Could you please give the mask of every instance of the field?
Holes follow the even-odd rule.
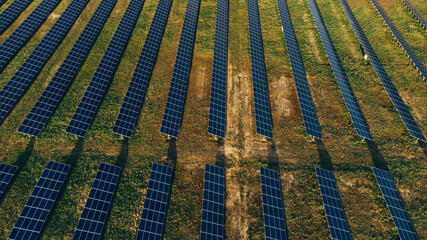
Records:
[[[201,0],[195,47],[183,120],[178,140],[169,140],[159,133],[186,7],[186,0],[174,0],[155,67],[137,125],[131,139],[123,139],[111,132],[135,67],[157,5],[158,0],[146,0],[134,31],[112,81],[92,125],[83,140],[64,132],[127,7],[129,0],[119,0],[80,71],[50,120],[38,138],[30,138],[16,131],[55,73],[101,1],[91,0],[69,33],[36,79],[0,128],[0,162],[18,166],[19,170],[8,189],[0,199],[0,239],[6,239],[48,160],[71,164],[71,171],[43,229],[40,239],[71,239],[80,216],[100,162],[117,165],[123,169],[103,233],[103,239],[135,239],[152,162],[159,162],[175,166],[163,239],[197,239],[200,231],[204,163],[223,164],[226,168],[226,239],[264,239],[259,172],[259,166],[277,165],[280,172],[287,227],[290,239],[325,239],[330,238],[314,167],[319,166],[334,171],[353,239],[398,239],[397,232],[371,170],[371,166],[389,169],[420,239],[427,239],[427,145],[421,142],[415,143],[394,108],[371,65],[363,59],[359,43],[338,1],[317,0],[319,7],[338,53],[374,138],[374,142],[363,141],[357,136],[330,66],[307,3],[303,0],[289,0],[288,4],[323,134],[323,141],[313,141],[305,133],[276,2],[272,0],[258,0],[275,140],[263,140],[255,131],[246,0],[230,0],[227,132],[224,141],[216,141],[207,132],[216,7],[215,0]],[[348,0],[350,6],[390,77],[424,134],[427,135],[427,83],[420,76],[395,40],[369,0]],[[400,0],[378,0],[423,63],[427,63],[427,34]],[[27,44],[0,75],[0,89],[6,84],[72,0],[63,0]],[[17,28],[41,0],[35,0],[0,37],[0,44]],[[423,15],[427,17],[427,6],[423,0],[410,0]],[[9,0],[0,10],[4,10],[13,0]]]

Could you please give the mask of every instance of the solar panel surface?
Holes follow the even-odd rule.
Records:
[[[221,138],[225,138],[226,124],[226,105],[227,79],[228,71],[227,73],[228,61],[228,25],[229,5],[228,0],[218,0],[217,2],[215,35],[214,42],[214,51],[213,62],[212,77],[210,99],[208,130],[209,133]]]
[[[73,24],[85,7],[89,0],[73,0],[37,46],[6,85],[0,92],[0,123],[2,122],[25,92],[25,91],[38,74],[65,36]]]
[[[385,89],[397,111],[402,119],[411,136],[422,141],[426,141],[426,139],[422,133],[414,119],[408,110],[406,106],[386,72],[369,42],[363,31],[352,12],[348,4],[345,0],[339,0],[340,3],[359,41],[369,58],[371,64]]]
[[[122,136],[131,137],[132,132],[138,118],[140,112],[147,88],[155,63],[161,41],[172,3],[172,0],[160,0],[158,5],[148,33],[136,67],[116,121],[113,130],[113,132]]]
[[[10,25],[21,13],[32,1],[30,0],[15,0],[4,10],[1,12],[0,17],[0,34],[2,34]],[[3,0],[5,1],[0,1],[0,6],[7,0]]]
[[[291,19],[288,7],[286,0],[277,0],[278,7],[283,31],[289,56],[295,83],[300,106],[304,122],[306,133],[311,136],[322,139],[321,130],[316,111],[311,94],[308,83],[305,71],[297,41]]]
[[[201,223],[200,240],[217,240],[224,239],[224,206],[225,200],[224,196],[225,188],[225,179],[224,168],[223,168],[208,164],[205,164],[204,187],[203,193],[202,216]]]
[[[419,239],[417,235],[407,212],[402,201],[399,193],[393,181],[389,172],[373,167],[372,168],[376,179],[386,203],[399,234],[401,240],[414,240]]]
[[[163,117],[160,132],[168,136],[176,138],[178,137],[179,129],[181,123],[189,75],[190,70],[197,24],[199,10],[200,0],[188,0],[188,2],[183,24],[173,72]]]
[[[282,239],[282,240],[287,239],[286,227],[284,211],[281,188],[278,172],[264,167],[260,167],[261,187],[264,222],[265,236],[265,240]]]
[[[81,137],[84,137],[92,122],[103,97],[112,78],[115,70],[119,63],[121,56],[130,37],[145,0],[131,0],[116,30],[112,39],[109,44],[107,49],[92,78],[65,132]]]
[[[162,236],[166,212],[172,175],[173,168],[171,167],[156,163],[153,163],[146,194],[139,227],[137,233],[137,240],[144,240],[148,239],[153,240],[161,240]]]
[[[23,209],[8,238],[8,240],[36,240],[40,232],[57,197],[69,171],[70,165],[49,161],[41,176]]]
[[[341,92],[357,133],[360,137],[372,140],[372,136],[364,116],[358,103],[348,79],[339,58],[331,39],[317,4],[315,0],[307,0],[318,30],[320,36],[334,74]]]
[[[79,239],[84,240],[88,239],[95,240],[100,238],[102,231],[114,193],[121,169],[120,167],[115,166],[103,163],[101,163],[98,170],[83,211],[78,223],[72,239],[75,240]]]
[[[427,30],[427,22],[420,12],[417,10],[409,0],[402,0],[404,4],[405,4],[415,17],[421,24],[424,29]]]
[[[400,45],[414,65],[419,72],[423,79],[427,81],[427,70],[422,62],[414,52],[403,36],[402,36],[400,32],[393,23],[384,10],[378,2],[377,0],[371,0],[371,2],[374,6],[396,39]]]
[[[45,124],[46,124],[68,88],[84,61],[96,39],[112,10],[117,0],[103,0],[100,4],[76,42],[64,61],[48,85],[19,128],[18,132],[37,137],[40,133]]]
[[[0,163],[0,198],[10,182],[14,175],[18,169],[18,167],[11,165]]]
[[[341,201],[333,172],[322,169],[317,167],[315,168],[323,202],[327,219],[328,224],[332,239],[352,239]]]
[[[260,25],[257,0],[247,0],[247,5],[249,25],[250,54],[251,56],[251,67],[253,84],[254,102],[256,126],[256,132],[259,134],[268,138],[273,138],[272,129],[272,124],[268,91],[267,81],[265,69],[263,46]]]

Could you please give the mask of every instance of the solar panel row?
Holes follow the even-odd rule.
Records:
[[[286,225],[285,220],[284,210],[280,183],[279,176],[278,172],[268,169],[269,168],[260,167],[260,171],[262,194],[262,200],[264,221],[265,237],[266,240],[280,239],[283,240],[287,239]]]
[[[250,55],[251,53],[251,67],[253,83],[254,102],[256,126],[256,132],[261,135],[273,139],[272,128],[272,124],[269,98],[266,74],[265,69],[263,46],[260,25],[257,0],[247,0],[247,5],[249,25]]]
[[[277,0],[278,7],[283,31],[289,56],[295,83],[300,106],[302,113],[303,118],[306,131],[308,135],[315,137],[322,140],[321,130],[315,107],[313,101],[309,87],[303,63],[301,57],[300,52],[291,19],[288,7],[286,0]]]
[[[162,236],[166,212],[173,169],[171,167],[156,163],[153,163],[146,194],[142,213],[136,240],[144,240],[148,239],[153,240],[161,240]]]
[[[15,0],[0,14],[0,34],[2,34],[10,25],[21,13],[32,1],[30,0]],[[1,6],[4,2],[6,0],[4,0],[0,5]]]
[[[108,47],[101,60],[92,79],[71,120],[65,132],[81,137],[84,137],[94,118],[97,110],[105,93],[123,52],[137,20],[145,0],[132,0],[129,4],[124,15],[121,20]]]
[[[399,31],[388,16],[377,0],[371,0],[371,2],[374,6],[396,39],[400,45],[412,62],[423,78],[423,79],[427,81],[427,70],[422,62],[414,52],[410,46],[406,41]]]
[[[420,12],[413,6],[409,0],[402,0],[404,4],[405,4],[415,17],[421,24],[424,29],[427,30],[427,22]]]
[[[69,171],[70,165],[49,161],[41,176],[23,209],[8,238],[8,240],[24,240],[33,240],[37,239],[40,232],[57,197]]]
[[[15,74],[7,83],[5,87],[0,92],[0,122],[2,122],[25,92],[25,91],[38,74],[62,40],[77,18],[83,10],[89,0],[73,0],[61,16],[55,23],[31,54],[21,66]]]
[[[325,209],[326,216],[332,239],[338,239],[342,240],[347,239],[352,240],[349,228],[345,215],[335,180],[334,173],[317,167],[315,168],[323,202]]]
[[[191,65],[195,37],[199,10],[200,0],[189,0],[188,2],[183,24],[177,53],[169,91],[165,108],[160,132],[168,136],[176,138],[178,137],[179,130],[181,123],[188,81]]]
[[[417,124],[408,110],[405,104],[401,98],[382,65],[364,33],[352,12],[348,4],[345,0],[339,0],[340,3],[360,43],[368,56],[373,67],[376,73],[394,105],[396,109],[403,121],[408,130],[413,137],[422,141],[426,141],[426,139],[423,135]]]
[[[19,128],[18,132],[37,137],[40,133],[45,124],[46,124],[68,88],[84,61],[112,10],[117,0],[103,0],[100,4],[76,42],[64,61],[48,85]]]
[[[11,35],[0,47],[0,70],[4,69],[6,65],[11,59],[25,44],[28,40],[33,34],[40,26],[57,5],[59,4],[60,0],[43,0],[37,7]]]
[[[229,11],[228,7],[229,5],[228,0],[218,0],[217,2],[215,35],[214,42],[214,50],[211,87],[210,100],[208,131],[209,133],[221,138],[225,138],[226,124],[226,105],[227,79],[228,71],[227,73],[228,61],[228,17]]]
[[[327,54],[332,69],[339,86],[347,108],[349,112],[355,128],[358,135],[364,138],[372,140],[372,136],[369,130],[369,128],[364,116],[358,103],[346,74],[341,63],[323,19],[317,4],[315,0],[307,0],[311,12],[313,16],[320,36],[325,50]]]
[[[14,175],[18,169],[18,167],[11,165],[0,163],[0,198],[10,182]]]
[[[123,136],[130,137],[139,115],[145,95],[148,84],[153,70],[160,45],[163,34],[170,10],[172,0],[160,0],[158,5],[152,22],[149,30],[135,70],[123,102],[118,116],[113,129],[113,132]]]

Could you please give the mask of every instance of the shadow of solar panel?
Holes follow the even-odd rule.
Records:
[[[426,139],[423,135],[417,124],[408,110],[406,106],[386,72],[369,42],[363,31],[352,12],[348,4],[345,0],[339,0],[340,3],[359,41],[369,58],[371,64],[385,89],[397,111],[411,135],[418,140],[426,141]]]
[[[410,46],[406,41],[399,31],[388,16],[379,3],[375,0],[371,0],[372,5],[373,4],[377,11],[380,15],[399,44],[412,62],[413,64],[419,72],[423,79],[427,81],[427,70],[424,65],[414,52]]]
[[[214,51],[213,62],[212,77],[210,99],[208,130],[209,133],[221,138],[225,138],[226,124],[226,102],[228,66],[228,16],[229,12],[228,8],[229,6],[228,0],[217,0],[216,20],[216,24],[214,44]]]
[[[334,74],[339,86],[341,92],[357,133],[357,134],[363,138],[372,139],[367,123],[359,105],[353,91],[348,79],[342,66],[339,58],[331,39],[317,4],[315,0],[307,0],[308,3],[315,22],[325,50],[332,68]]]
[[[268,91],[267,81],[265,69],[263,46],[259,18],[258,7],[257,0],[247,0],[247,5],[249,25],[250,54],[251,56],[251,66],[253,85],[254,103],[256,126],[256,132],[261,135],[273,139],[272,128],[272,124]]]
[[[200,240],[217,239],[217,240],[224,239],[224,208],[225,176],[223,168],[208,164],[205,164],[204,188],[203,193],[202,218],[201,223]]]
[[[7,83],[5,87],[0,92],[0,122],[2,122],[22,96],[27,88],[36,77],[45,64],[61,42],[75,21],[83,10],[89,0],[73,0],[49,31],[14,75]],[[46,12],[47,15],[50,12]],[[2,51],[0,46],[0,52]]]
[[[200,0],[189,0],[188,2],[183,24],[173,72],[163,117],[160,132],[168,136],[176,138],[178,137],[179,129],[181,123],[185,99],[192,59],[195,36],[199,11]]]
[[[43,0],[36,8],[12,34],[6,40],[0,47],[0,70],[3,70],[7,64],[17,53],[25,44],[28,40],[37,30],[47,17],[59,3],[61,0]],[[34,61],[33,65],[38,65],[38,62]]]
[[[10,182],[14,175],[18,169],[18,167],[11,165],[0,163],[0,198]]]
[[[72,239],[74,240],[81,239],[89,239],[96,240],[100,238],[102,231],[115,190],[118,179],[120,174],[121,168],[119,167],[103,163],[101,163],[98,170],[93,184],[84,208],[78,223]]]
[[[103,0],[100,4],[76,42],[64,61],[48,85],[19,128],[18,132],[37,137],[51,116],[83,63],[91,48],[112,10],[117,0]]]
[[[414,16],[420,23],[425,30],[427,30],[427,22],[420,12],[413,6],[409,0],[402,0],[403,2],[412,13]]]
[[[129,39],[145,0],[131,0],[124,15],[121,20],[118,27],[115,32],[113,37],[109,44],[107,49],[102,58],[91,81],[84,94],[65,132],[81,137],[84,137],[92,122],[103,97],[112,78],[115,70],[119,63],[120,58],[124,51],[127,43]]]
[[[142,50],[135,70],[133,74],[132,78],[113,129],[113,132],[123,136],[130,137],[139,115],[150,79],[156,60],[159,48],[172,3],[172,0],[160,0],[158,5],[152,22],[149,30]]]
[[[171,167],[156,163],[153,163],[148,185],[147,192],[145,198],[143,209],[139,226],[137,233],[137,240],[144,240],[148,239],[153,240],[161,240],[162,236],[168,200],[173,168]]]
[[[264,167],[260,167],[261,187],[264,222],[265,236],[265,240],[282,239],[287,239],[286,225],[285,220],[284,210],[280,183],[279,176],[278,172]]]
[[[333,172],[331,172],[317,167],[315,168],[323,202],[325,210],[327,220],[332,239],[352,239],[351,236],[339,194]]]
[[[69,171],[70,165],[49,161],[41,176],[23,209],[8,238],[8,240],[33,240],[37,239],[40,232],[57,197]]]
[[[414,240],[418,239],[417,235],[407,212],[402,201],[399,193],[393,181],[389,172],[373,167],[372,168],[376,179],[386,203],[395,225],[399,233],[400,239],[405,240]]]
[[[322,139],[321,130],[317,115],[309,87],[303,63],[301,57],[300,52],[292,23],[290,16],[289,11],[286,0],[277,0],[278,7],[283,31],[289,56],[295,83],[300,106],[304,122],[306,133],[311,136]]]
[[[2,34],[10,25],[21,13],[32,1],[30,0],[15,0],[0,14],[0,34]],[[7,0],[3,0],[1,1],[0,2],[0,7],[5,1]]]

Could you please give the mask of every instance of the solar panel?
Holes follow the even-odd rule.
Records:
[[[315,137],[322,140],[321,130],[316,111],[311,94],[308,83],[305,71],[297,41],[291,19],[288,7],[286,0],[277,0],[278,7],[287,48],[288,53],[290,60],[298,97],[306,131],[308,135]]]
[[[167,166],[157,163],[153,163],[146,194],[143,209],[139,226],[137,233],[137,240],[144,240],[148,239],[153,240],[161,240],[162,238],[163,229],[167,206],[172,175],[172,167]]]
[[[89,0],[73,0],[42,40],[25,61],[14,75],[7,83],[5,87],[0,92],[0,123],[2,122],[25,92],[29,85],[36,77],[57,47],[61,42],[70,28],[83,10]],[[2,50],[3,44],[0,48],[0,53]]]
[[[348,4],[345,0],[339,0],[340,3],[345,13],[351,24],[354,31],[359,41],[369,58],[371,64],[385,89],[397,111],[402,119],[405,125],[410,133],[414,138],[426,141],[426,139],[423,135],[417,124],[408,110],[405,104],[401,98],[382,65],[359,24],[353,14]]]
[[[69,171],[70,167],[69,165],[56,162],[49,161],[41,176],[23,209],[8,238],[6,239],[11,240],[18,239],[33,240],[37,239],[40,232],[57,197]]]
[[[152,22],[149,30],[135,70],[123,102],[118,116],[114,125],[113,132],[123,136],[130,137],[137,120],[145,95],[146,91],[154,66],[163,34],[170,10],[172,0],[160,0],[158,5]]]
[[[169,91],[165,108],[160,132],[168,136],[178,138],[179,128],[181,123],[187,87],[193,52],[194,42],[196,31],[197,22],[199,10],[200,0],[188,0],[188,2],[183,24],[177,53]]]
[[[21,13],[32,1],[30,0],[14,0],[0,15],[0,34],[2,34],[10,25]],[[0,7],[5,1],[7,0],[2,0],[0,4]]]
[[[260,171],[262,194],[262,200],[264,220],[265,238],[266,240],[281,239],[287,239],[286,227],[284,211],[281,189],[280,183],[279,176],[278,172],[264,167],[260,167]]]
[[[116,0],[103,0],[100,4],[76,42],[64,61],[48,85],[19,128],[18,132],[37,137],[51,116],[80,68],[94,43],[98,35],[106,21],[116,2]]]
[[[25,44],[28,40],[37,30],[44,21],[57,5],[59,4],[60,0],[43,0],[37,7],[24,21],[2,44],[0,47],[0,70],[4,69],[6,65],[17,53]]]
[[[18,167],[11,165],[0,163],[0,198],[13,177],[16,172],[18,168]]]
[[[312,14],[314,18],[315,22],[325,50],[327,54],[332,69],[345,102],[347,108],[349,112],[355,128],[358,135],[364,138],[372,140],[372,137],[370,133],[369,128],[359,105],[353,91],[349,81],[346,75],[337,53],[331,39],[317,4],[315,0],[307,0]]]
[[[121,169],[120,167],[115,166],[103,163],[101,163],[98,170],[93,184],[84,208],[78,223],[72,239],[74,240],[81,239],[88,239],[95,240],[100,238],[103,226],[105,222],[114,193]]]
[[[352,239],[341,201],[333,172],[322,169],[317,167],[315,168],[323,202],[325,209],[328,224],[332,239]]]
[[[131,0],[116,30],[112,39],[97,68],[95,73],[92,78],[66,130],[66,132],[80,137],[84,137],[92,122],[98,108],[105,93],[116,68],[125,49],[125,47],[129,39],[145,0]]]
[[[247,0],[247,5],[249,25],[249,35],[250,45],[251,65],[253,85],[254,101],[256,128],[256,132],[259,134],[268,138],[273,138],[272,129],[272,124],[269,99],[267,82],[264,59],[263,46],[259,18],[258,7],[257,0]]]
[[[209,133],[221,138],[225,138],[226,124],[226,105],[227,79],[228,71],[227,73],[228,61],[228,16],[229,12],[228,7],[228,0],[217,0],[216,20],[216,24],[214,44],[214,51],[213,62],[212,77],[210,99],[209,119],[208,126],[208,133]]]
[[[412,13],[414,16],[421,24],[424,29],[427,30],[427,22],[420,12],[408,1],[410,0],[402,0],[404,3]]]
[[[414,240],[418,239],[417,235],[402,201],[399,193],[393,181],[389,172],[373,167],[372,168],[376,179],[386,203],[399,234],[400,239],[407,240]]]
[[[203,195],[202,216],[201,223],[200,240],[215,239],[219,240],[224,238],[224,205],[225,179],[224,168],[223,168],[208,164],[205,164],[204,188]]]

